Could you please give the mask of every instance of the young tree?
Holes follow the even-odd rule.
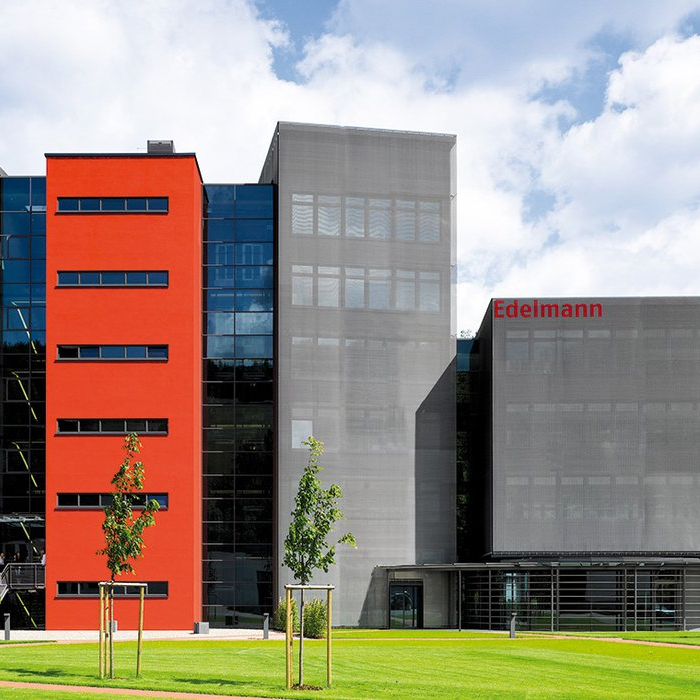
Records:
[[[111,573],[111,580],[121,573],[135,573],[134,567],[129,560],[144,556],[142,552],[144,546],[143,533],[146,528],[155,524],[155,512],[159,510],[159,503],[153,499],[147,502],[138,517],[133,518],[133,507],[138,497],[138,492],[142,491],[145,475],[144,464],[140,461],[134,461],[142,446],[137,433],[131,433],[125,437],[124,449],[127,454],[111,481],[113,486],[112,503],[104,508],[105,516],[102,528],[105,535],[105,547],[97,552],[107,557],[107,567]]]
[[[317,462],[323,451],[324,443],[311,436],[303,444],[309,448],[309,459],[300,479],[289,529],[284,542],[284,563],[292,572],[295,579],[302,585],[308,585],[316,569],[328,572],[330,566],[335,563],[335,546],[341,543],[356,547],[356,541],[352,533],[345,533],[331,546],[328,542],[328,537],[335,523],[344,517],[337,504],[342,496],[342,491],[338,485],[332,484],[328,489],[324,489],[317,474],[324,468]],[[299,685],[303,684],[304,592],[302,588],[301,593],[300,622]]]
[[[133,509],[140,497],[139,493],[143,488],[145,473],[144,464],[135,457],[140,452],[142,445],[136,432],[126,436],[123,448],[127,454],[111,481],[114,487],[111,504],[105,507],[102,527],[105,537],[105,546],[96,553],[107,556],[107,566],[111,575],[110,583],[114,583],[115,577],[123,573],[136,573],[131,561],[143,556],[144,543],[143,536],[145,529],[155,524],[155,512],[159,510],[159,503],[153,499],[143,504],[143,508],[138,517],[134,517]],[[109,586],[109,621],[108,628],[110,656],[110,677],[113,677],[113,655],[111,651],[113,647],[113,587]],[[142,635],[142,618],[140,614],[139,621],[139,641]],[[140,668],[140,643],[139,645],[137,668]]]

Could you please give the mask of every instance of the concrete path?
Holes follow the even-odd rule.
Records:
[[[218,628],[211,629],[209,634],[203,634],[197,635],[188,630],[145,630],[143,634],[143,640],[205,640],[210,639],[233,640],[262,640],[263,634],[261,629]],[[10,641],[40,640],[47,642],[99,642],[99,634],[97,630],[11,630]],[[115,642],[132,641],[137,640],[137,630],[120,630],[114,636]],[[270,630],[270,639],[284,639],[284,633]]]
[[[548,639],[584,640],[634,644],[645,646],[653,646],[679,648],[700,649],[700,644],[692,644],[684,642],[659,642],[646,640],[630,639],[618,637],[598,637],[582,635],[550,634],[528,633],[519,637],[521,639],[535,638],[542,639]]]

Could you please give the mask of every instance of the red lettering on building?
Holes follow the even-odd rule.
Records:
[[[515,299],[511,300],[495,299],[493,306],[493,315],[495,319],[510,318],[601,318],[603,314],[602,304],[583,302],[573,304],[568,302],[542,302],[537,299],[525,302]]]

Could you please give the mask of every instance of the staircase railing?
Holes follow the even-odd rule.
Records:
[[[7,581],[9,565],[6,565],[0,572],[0,604],[9,590],[9,585]]]
[[[5,566],[4,570],[0,574],[0,585],[6,586],[8,590],[35,590],[45,588],[45,567],[37,563],[24,563],[20,564],[12,563]]]

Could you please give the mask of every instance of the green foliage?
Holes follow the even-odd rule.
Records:
[[[327,539],[336,521],[344,517],[336,503],[343,496],[340,487],[334,484],[327,489],[323,488],[317,473],[324,468],[318,464],[318,458],[323,452],[323,443],[310,436],[303,444],[309,448],[309,460],[300,479],[288,533],[284,543],[284,563],[292,572],[295,579],[303,585],[308,584],[317,568],[327,573],[330,566],[335,563],[335,545],[329,545]],[[345,543],[356,548],[356,542],[353,534],[345,533],[336,543]]]
[[[309,638],[320,639],[326,637],[327,625],[327,604],[322,600],[316,598],[304,603],[304,636]]]
[[[96,553],[107,557],[107,567],[111,573],[111,580],[121,573],[136,573],[130,560],[143,556],[142,550],[145,546],[143,536],[145,529],[155,524],[155,512],[159,510],[159,503],[154,500],[148,501],[138,517],[134,518],[133,507],[139,493],[143,488],[145,473],[144,464],[135,459],[142,446],[137,433],[132,433],[125,437],[124,449],[127,453],[111,482],[114,487],[112,503],[104,509],[105,515],[102,527],[105,537],[105,547]]]
[[[286,630],[286,623],[287,617],[285,597],[278,600],[278,604],[273,614],[272,623],[273,629],[284,631]],[[291,606],[293,619],[293,631],[298,633],[299,627],[298,611],[297,608],[296,601],[293,597]]]

